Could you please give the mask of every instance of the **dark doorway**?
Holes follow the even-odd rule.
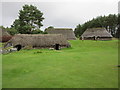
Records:
[[[59,44],[55,44],[55,50],[60,50],[60,45]]]
[[[94,37],[93,37],[95,41],[96,39],[95,35]]]
[[[120,65],[117,66],[120,67]]]
[[[16,45],[15,48],[17,48],[17,51],[21,50],[22,46],[20,45]]]

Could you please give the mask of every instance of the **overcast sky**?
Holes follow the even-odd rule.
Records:
[[[43,29],[49,26],[60,27],[62,27],[75,28],[77,24],[82,24],[89,20],[98,16],[105,15],[113,14],[117,14],[118,12],[118,1],[120,0],[66,0],[62,1],[54,0],[46,0],[42,1],[42,0],[37,1],[35,0],[31,0],[28,2],[27,2],[24,0],[23,1],[25,2],[22,2],[22,0],[18,0],[18,2],[16,2],[12,0],[2,0],[2,2],[0,4],[0,11],[2,11],[2,14],[0,14],[0,21],[2,18],[2,22],[0,24],[6,27],[12,25],[13,21],[18,18],[18,13],[21,8],[22,10],[22,6],[25,4],[31,4],[37,6],[38,9],[43,12],[44,16],[43,17],[45,18],[43,22],[42,22],[44,26],[40,29],[45,30]]]

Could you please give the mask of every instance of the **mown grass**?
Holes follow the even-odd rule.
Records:
[[[0,90],[1,88],[2,90],[2,56],[0,51]],[[1,50],[2,47],[2,43],[0,41],[0,50]]]
[[[118,86],[118,66],[117,68],[118,62],[118,42],[117,40],[107,41],[84,41],[77,40],[73,41],[70,41],[70,42],[72,46],[71,48],[66,48],[58,51],[54,50],[49,50],[45,49],[39,50],[40,49],[34,50],[23,50],[5,55],[3,55],[3,88],[117,88]]]
[[[0,41],[0,49],[2,47],[2,43]]]
[[[0,53],[0,89],[2,89],[2,55]]]

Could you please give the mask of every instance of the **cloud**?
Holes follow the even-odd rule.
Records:
[[[77,24],[82,24],[87,21],[98,16],[103,15],[113,14],[117,14],[117,8],[118,3],[117,0],[114,2],[109,0],[109,2],[105,2],[102,0],[100,1],[102,2],[95,2],[100,0],[92,0],[92,2],[89,1],[89,2],[85,0],[86,1],[82,0],[83,1],[79,2],[76,0],[74,0],[78,2],[72,2],[73,0],[69,2],[68,1],[62,2],[3,2],[2,5],[2,11],[3,25],[6,26],[10,26],[15,19],[18,18],[18,13],[21,8],[22,10],[22,6],[25,4],[30,4],[34,5],[40,10],[43,12],[45,19],[43,22],[43,26],[44,25],[41,29],[43,29],[47,27],[53,25],[51,26],[60,27],[70,27],[75,28]]]

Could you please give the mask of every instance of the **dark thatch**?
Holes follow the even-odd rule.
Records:
[[[101,40],[111,40],[112,39],[112,35],[104,28],[90,28],[86,30],[81,36],[82,39],[89,40],[96,40],[94,39]]]
[[[0,42],[5,42],[9,41],[12,37],[5,29],[0,28]]]
[[[59,44],[61,47],[62,48],[66,47],[70,47],[70,45],[68,41],[64,37],[62,34],[19,34],[15,35],[11,40],[10,39],[6,45],[8,44],[12,44],[15,48],[16,45],[21,45],[23,47],[28,46],[32,46],[32,48],[52,48],[55,44]]]
[[[46,32],[49,34],[61,34],[65,36],[67,40],[76,40],[75,34],[74,33],[72,29],[70,28],[50,28],[46,29]]]

